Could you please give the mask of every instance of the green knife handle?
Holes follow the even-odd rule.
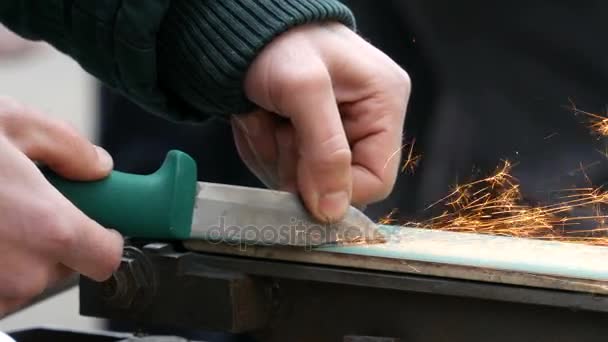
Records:
[[[137,175],[113,171],[107,178],[97,181],[87,182],[71,181],[45,171],[48,180],[66,197],[88,216],[107,228],[112,228],[129,237],[160,239],[188,239],[190,235],[197,183],[197,167],[195,161],[185,153],[177,151],[171,151],[158,171],[149,175]]]

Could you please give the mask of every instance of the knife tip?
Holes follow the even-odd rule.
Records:
[[[350,245],[373,244],[377,244],[386,242],[386,237],[380,231],[378,225],[374,222],[361,211],[354,207],[350,207],[346,215],[342,221],[335,224],[336,229],[337,231],[335,235],[332,235],[335,239],[326,243],[330,245]]]

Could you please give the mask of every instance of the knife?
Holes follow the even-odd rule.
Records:
[[[372,243],[383,242],[384,238],[375,223],[359,210],[351,206],[343,220],[330,224],[318,222],[308,212],[297,195],[281,191],[203,182],[197,182],[197,166],[194,160],[183,152],[174,150],[169,152],[162,166],[154,173],[147,175],[138,175],[114,171],[105,179],[89,182],[67,180],[49,171],[44,172],[49,182],[82,211],[103,226],[115,229],[124,235],[133,238],[172,240],[201,239],[219,243],[269,245],[311,246]]]

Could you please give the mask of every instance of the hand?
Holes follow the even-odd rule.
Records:
[[[47,118],[31,109],[5,98],[0,98],[0,256],[0,317],[18,308],[50,286],[68,276],[74,271],[98,281],[107,279],[118,266],[121,258],[123,239],[118,233],[103,228],[83,214],[48,183],[33,161],[42,162],[62,176],[76,180],[95,180],[106,176],[112,168],[112,160],[106,151],[96,147],[65,125]]]
[[[349,204],[364,205],[384,199],[393,188],[399,167],[403,125],[410,92],[409,76],[393,61],[342,24],[309,24],[293,29],[271,42],[256,59],[248,71],[245,83],[246,95],[262,109],[252,113],[234,116],[232,120],[235,139],[241,157],[249,168],[270,187],[299,193],[314,216],[322,221],[336,221],[344,215]]]

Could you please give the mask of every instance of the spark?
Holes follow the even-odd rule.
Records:
[[[598,138],[604,137],[608,137],[608,113],[602,114],[598,114],[585,111],[580,109],[575,105],[574,101],[570,99],[571,110],[573,111],[575,115],[585,115],[588,126],[592,134],[598,136]]]
[[[608,159],[608,146],[606,146],[604,150],[597,150],[597,149],[595,150],[605,158]]]
[[[552,133],[548,135],[543,138],[544,140],[548,140],[558,135],[558,134],[559,133],[555,132],[553,133]]]
[[[391,154],[387,160],[384,165],[383,170],[386,169],[389,164],[395,157],[399,155],[408,144],[405,144]]]
[[[601,165],[601,160],[597,160],[586,164],[579,163],[579,166],[575,169],[568,171],[567,174],[573,176],[578,174],[582,174],[583,176],[587,175],[587,171],[591,170],[591,169],[600,165]]]
[[[406,226],[456,232],[464,232],[504,236],[550,240],[608,246],[608,227],[604,226],[608,219],[608,215],[603,211],[608,205],[608,192],[600,187],[573,188],[557,191],[557,203],[534,206],[523,203],[519,181],[512,175],[513,164],[505,159],[492,175],[469,183],[457,185],[447,196],[430,205],[427,209],[438,208],[444,209],[441,214],[421,221],[404,223]],[[392,224],[396,222],[394,218],[395,210],[380,221],[384,224]],[[593,229],[566,230],[567,227],[585,226],[594,223],[598,227]],[[574,215],[575,210],[589,209],[594,213],[590,215]]]
[[[408,172],[409,174],[413,174],[422,158],[422,155],[414,153],[414,149],[416,141],[415,137],[411,143],[404,145],[404,148],[408,146],[409,146],[409,151],[406,159],[401,169],[402,172]]]
[[[397,214],[397,209],[392,209],[391,212],[378,220],[378,224],[383,225],[391,225],[397,222],[397,219],[395,218],[396,212]]]
[[[568,172],[572,176],[580,174],[588,185],[587,187],[574,187],[550,192],[555,202],[550,204],[529,204],[523,198],[519,182],[512,174],[515,165],[508,160],[503,160],[493,173],[486,177],[467,183],[455,185],[446,196],[431,204],[425,209],[426,213],[437,210],[442,213],[419,221],[400,222],[395,218],[396,210],[392,211],[380,220],[379,224],[400,224],[405,226],[447,231],[484,234],[608,246],[608,190],[593,185],[587,171],[601,163],[601,161],[595,161],[586,165],[581,162],[577,168]],[[576,115],[584,115],[590,132],[599,138],[608,138],[608,112],[602,115],[579,110],[571,99],[571,108]],[[421,157],[413,154],[415,139],[409,146],[408,157],[401,170],[413,172]],[[603,150],[595,150],[608,159],[608,146]],[[547,140],[559,133],[555,132],[543,138]],[[407,147],[407,143],[398,152]]]
[[[587,172],[589,166],[586,167],[582,162],[579,163],[580,171],[583,175],[585,180],[587,183],[587,184],[592,185],[592,182]]]

